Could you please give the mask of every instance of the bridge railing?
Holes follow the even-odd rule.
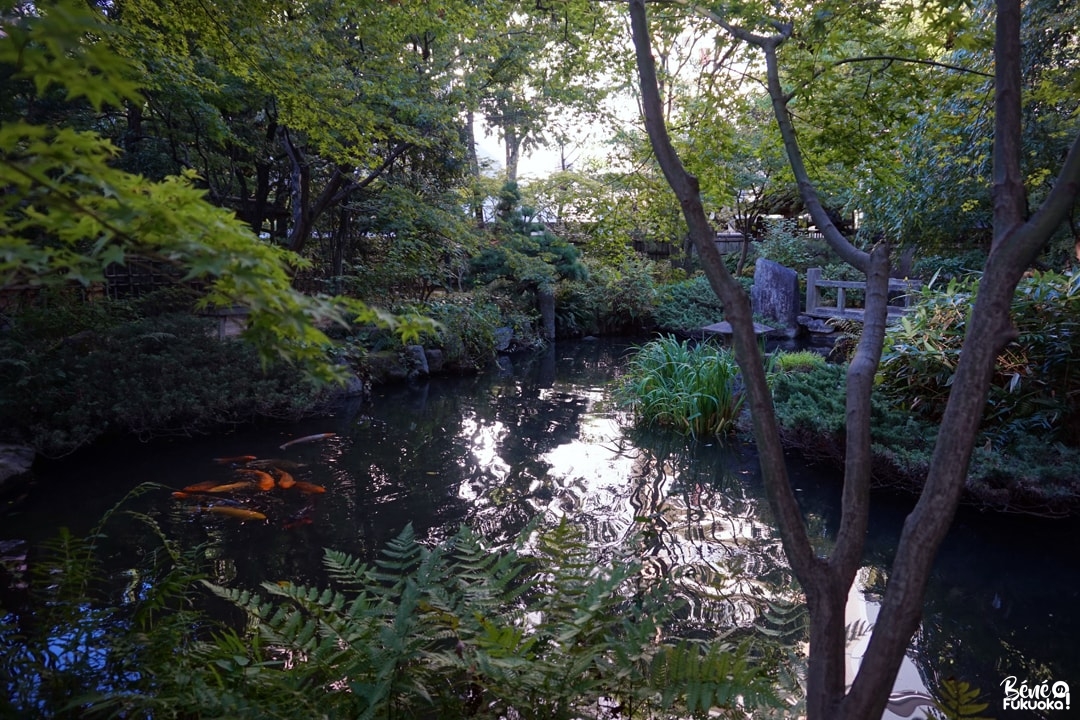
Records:
[[[851,281],[829,280],[822,278],[822,268],[808,268],[807,274],[806,314],[818,318],[828,318],[839,317],[862,321],[864,308],[847,308],[847,291],[856,290],[865,291],[866,281]],[[898,317],[911,308],[911,295],[921,287],[921,280],[889,279],[890,302],[888,310],[889,317]],[[827,305],[822,302],[821,291],[825,288],[836,288],[837,299],[835,305]]]

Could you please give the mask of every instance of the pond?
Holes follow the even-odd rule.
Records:
[[[422,538],[443,539],[465,522],[495,541],[509,540],[535,515],[572,520],[597,547],[619,544],[634,532],[645,536],[644,572],[670,579],[686,604],[679,621],[684,632],[707,637],[719,627],[760,623],[763,610],[775,615],[799,599],[764,498],[752,447],[741,443],[688,445],[675,436],[629,430],[629,418],[612,403],[609,383],[620,374],[627,341],[561,343],[538,356],[502,358],[496,372],[382,389],[370,403],[342,405],[333,416],[289,424],[243,427],[217,436],[106,445],[45,466],[27,497],[3,518],[0,540],[41,540],[63,525],[84,533],[132,488],[148,480],[176,489],[202,481],[235,482],[234,468],[213,459],[247,455],[279,459],[297,481],[323,487],[326,493],[291,490],[251,495],[266,520],[254,522],[206,512],[199,504],[158,489],[128,501],[124,506],[151,514],[170,537],[204,549],[218,581],[252,587],[262,580],[322,583],[322,549],[328,547],[371,557],[410,522]],[[1003,679],[1065,681],[1080,690],[1080,565],[1076,550],[1080,529],[1076,522],[981,514],[962,510],[940,554],[928,592],[923,623],[897,681],[896,690],[922,692],[951,676],[981,687],[989,717],[1039,717],[1038,713],[1002,711]],[[872,623],[910,497],[878,494],[874,498],[865,562],[849,600],[848,621],[853,631],[849,664],[854,670],[866,638],[858,632]],[[839,521],[837,473],[791,458],[788,463],[812,536],[826,549]],[[144,541],[120,516],[107,527],[117,554]],[[321,432],[335,436],[280,448],[290,439]]]

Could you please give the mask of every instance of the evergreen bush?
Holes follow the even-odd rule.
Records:
[[[665,285],[658,289],[655,313],[656,324],[660,330],[667,332],[685,333],[698,332],[703,327],[719,322],[723,319],[723,304],[716,295],[706,277],[700,275],[690,279]]]

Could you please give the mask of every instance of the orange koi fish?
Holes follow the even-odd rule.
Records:
[[[186,493],[197,492],[205,492],[221,484],[219,481],[206,481],[183,487],[182,491]]]
[[[247,481],[238,482],[220,485],[211,488],[206,492],[215,493],[221,493],[254,488],[258,486],[254,482]]]
[[[241,456],[213,458],[214,463],[221,464],[245,463],[258,459],[253,455],[241,455]]]
[[[280,449],[285,449],[292,445],[320,440],[336,436],[336,434],[331,432],[332,433],[323,433],[306,436],[288,441],[280,446]]]
[[[173,498],[180,499],[187,499],[192,497],[188,492],[176,491],[171,494]]]
[[[326,492],[326,490],[323,486],[302,481],[296,481],[294,487],[299,491],[310,494],[321,494]]]
[[[284,470],[278,469],[278,484],[281,488],[286,489],[294,486],[296,482],[292,475]]]
[[[209,512],[236,518],[242,520],[266,520],[266,515],[260,512],[235,507],[221,506],[214,506],[207,509]]]
[[[237,469],[237,474],[253,476],[257,479],[257,484],[260,489],[266,491],[272,489],[275,485],[275,479],[269,474],[260,470],[242,469]]]

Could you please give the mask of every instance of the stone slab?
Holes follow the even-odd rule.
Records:
[[[714,334],[730,335],[733,334],[733,329],[729,322],[722,321],[702,328],[703,332]],[[754,332],[758,335],[766,335],[774,332],[774,328],[754,322]]]

